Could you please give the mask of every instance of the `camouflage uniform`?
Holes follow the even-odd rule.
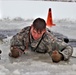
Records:
[[[30,34],[30,26],[26,27],[25,28],[21,30],[22,31],[18,33],[14,36],[13,37],[11,40],[11,47],[15,46],[21,50],[24,51],[26,48],[31,47],[31,50],[39,53],[49,53],[50,57],[52,53],[52,51],[56,50],[60,51],[58,52],[61,53],[63,55],[64,59],[65,60],[69,59],[69,58],[72,54],[73,50],[72,47],[67,45],[67,44],[60,40],[57,40],[51,33],[47,31],[42,37],[43,38],[37,39],[39,40],[34,40]]]

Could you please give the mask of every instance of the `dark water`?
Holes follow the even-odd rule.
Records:
[[[21,30],[19,29],[15,29],[13,30],[0,30],[0,39],[4,39],[10,36],[12,36],[19,32]],[[64,35],[59,33],[53,32],[54,36],[55,36],[59,39],[60,39],[64,38],[62,39],[67,38],[69,39],[69,45],[74,46],[72,47],[76,47],[76,39],[71,39]]]
[[[60,33],[52,32],[54,33],[54,37],[55,36],[59,39],[64,39],[66,38],[70,41],[67,43],[73,47],[76,47],[76,39],[73,39],[69,38],[66,36]]]
[[[16,33],[20,31],[19,29],[14,29],[16,30],[0,30],[0,39],[3,39],[9,37],[7,36],[12,36],[16,34]]]

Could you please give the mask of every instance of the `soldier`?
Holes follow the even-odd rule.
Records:
[[[13,38],[11,40],[10,50],[11,52],[10,51],[9,56],[16,58],[20,56],[25,50],[26,52],[26,48],[27,50],[29,46],[30,47],[32,51],[39,53],[45,53],[43,54],[48,53],[50,55],[53,61],[54,62],[58,62],[62,60],[68,60],[72,54],[73,50],[73,48],[65,43],[65,42],[55,39],[57,38],[53,36],[52,33],[47,31],[46,28],[46,24],[45,20],[41,18],[38,18],[34,20],[32,25],[27,27],[26,27],[20,31],[20,32],[13,36]]]

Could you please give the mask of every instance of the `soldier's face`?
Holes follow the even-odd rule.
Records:
[[[47,30],[43,30],[42,32],[35,30],[32,26],[31,28],[31,34],[34,40],[37,40],[42,37],[42,36],[45,32]]]

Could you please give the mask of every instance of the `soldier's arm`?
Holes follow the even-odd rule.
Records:
[[[73,52],[73,48],[65,43],[64,42],[60,42],[60,44],[59,42],[56,50],[55,48],[55,52],[54,50],[51,56],[54,61],[56,56],[57,59],[60,59],[56,61],[64,60],[64,61],[68,60],[71,56]]]
[[[14,46],[22,50],[25,50],[24,41],[23,39],[24,35],[24,29],[22,29],[21,32],[20,32],[13,36],[11,40],[10,41],[10,47],[14,47]]]
[[[58,49],[59,53],[63,55],[64,59],[62,60],[66,60],[65,61],[69,59],[72,55],[73,51],[73,47],[69,45],[62,40],[61,41],[57,41],[58,45],[59,45]]]
[[[65,61],[69,59],[71,56],[73,52],[73,48],[67,44],[63,41],[61,40],[62,41],[55,40],[54,41],[53,40],[51,44],[52,46],[52,51],[49,52],[50,55],[53,61],[58,62],[62,60],[66,60]]]
[[[67,45],[62,51],[59,52],[63,55],[64,59],[62,60],[66,60],[65,61],[69,59],[72,55],[73,51],[73,48],[71,46]]]

